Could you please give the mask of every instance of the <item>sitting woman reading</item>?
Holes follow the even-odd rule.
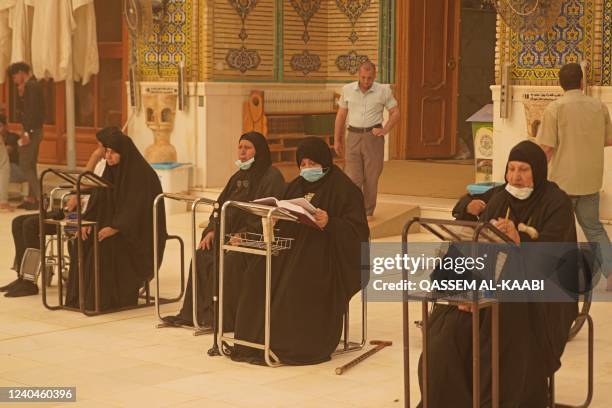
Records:
[[[361,190],[333,163],[329,146],[319,138],[312,137],[304,140],[298,147],[296,155],[301,174],[289,184],[283,199],[306,198],[316,209],[314,216],[316,227],[300,223],[278,221],[278,235],[294,239],[292,249],[281,252],[273,261],[271,320],[271,349],[283,363],[297,365],[316,364],[329,360],[337,347],[341,336],[343,315],[350,300],[362,287],[361,258],[361,245],[369,240],[369,232]],[[263,344],[264,338],[265,266],[262,256],[244,272],[246,290],[241,292],[236,317],[235,338]],[[258,363],[263,362],[263,353],[257,349],[236,345],[231,352],[231,357],[236,360]]]

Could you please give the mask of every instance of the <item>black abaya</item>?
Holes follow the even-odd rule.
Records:
[[[557,303],[542,301],[527,303],[501,303],[499,308],[500,328],[500,402],[503,407],[545,407],[547,403],[547,378],[560,367],[560,359],[567,341],[570,327],[577,314],[577,304],[573,302]],[[486,221],[505,217],[509,207],[509,218],[517,225],[522,222],[535,228],[540,233],[537,242],[576,242],[575,222],[570,199],[557,185],[546,180],[546,159],[542,149],[530,142],[522,142],[514,148],[508,161],[520,161],[529,163],[532,169],[535,190],[527,200],[516,199],[502,188],[490,198],[481,220]],[[472,407],[472,381],[471,314],[458,310],[455,306],[436,305],[431,315],[429,329],[430,347],[429,406],[433,408],[450,407]],[[491,316],[489,308],[481,311],[480,328],[481,350],[481,407],[491,407],[491,341],[490,332]],[[534,242],[527,234],[520,232],[521,243]],[[422,381],[420,369],[418,378]]]
[[[117,233],[99,242],[100,276],[100,311],[137,305],[139,289],[153,276],[153,221],[151,216],[155,197],[162,192],[159,177],[142,156],[131,139],[116,128],[107,128],[97,134],[98,140],[106,147],[120,153],[120,162],[114,166],[107,166],[102,177],[113,183],[113,187],[109,189],[98,188],[93,190],[83,219],[97,222],[99,230],[108,227],[116,229]],[[83,243],[83,266],[86,309],[93,310],[95,306],[93,240],[93,231]],[[79,307],[79,291],[76,256],[76,249],[73,248],[66,301],[67,306]],[[158,209],[158,265],[162,260],[166,238],[165,210],[162,202]]]
[[[249,201],[260,198],[269,197],[282,197],[285,187],[285,181],[279,170],[274,167],[269,166],[267,171],[260,178],[251,192],[248,186],[244,188],[244,181],[249,179],[246,171],[238,171],[229,181],[218,199],[220,208],[226,201]],[[213,267],[215,258],[219,255],[208,249],[197,249],[196,254],[196,259],[198,282],[198,302],[197,311],[199,325],[211,326],[213,314]],[[242,286],[241,279],[252,255],[235,252],[230,252],[225,256],[224,303],[224,330],[231,330],[233,326],[235,310],[238,294]],[[228,212],[226,231],[233,233],[248,232],[261,232],[261,224],[258,217],[249,215],[232,207]],[[191,273],[191,269],[183,305],[177,317],[181,320],[177,323],[192,324],[193,307]],[[202,240],[208,232],[216,230],[212,216],[210,222],[203,233]],[[219,242],[218,231],[214,238]]]
[[[239,201],[246,202],[265,197],[282,197],[285,190],[285,181],[279,170],[272,166],[269,148],[264,136],[256,132],[250,132],[241,136],[240,140],[248,140],[255,146],[254,162],[248,170],[238,170],[230,179],[221,193],[217,201],[220,209],[226,201]],[[232,330],[234,322],[235,307],[242,285],[242,277],[252,256],[244,253],[231,252],[226,255],[224,270],[224,330]],[[198,281],[198,296],[197,313],[199,325],[211,326],[213,315],[213,266],[218,255],[207,249],[197,249],[196,254],[196,266]],[[250,232],[254,233],[261,232],[261,223],[259,217],[248,214],[235,208],[230,207],[226,214],[226,232],[231,233]],[[173,324],[193,324],[192,272],[190,267],[190,273],[182,308],[178,315],[164,320]],[[211,231],[216,232],[215,239],[219,243],[219,238],[214,216],[211,215],[208,226],[202,233],[202,239]]]
[[[323,178],[315,182],[308,182],[300,176],[290,183],[284,198],[310,197],[311,204],[326,211],[329,217],[328,225],[322,230],[301,224],[282,221],[278,224],[280,231],[277,236],[294,238],[292,249],[283,252],[273,260],[273,272],[271,318],[271,349],[283,363],[296,365],[315,364],[329,360],[332,353],[337,347],[341,336],[343,315],[350,300],[362,287],[361,254],[361,244],[368,242],[369,234],[362,193],[352,181],[338,168],[332,165],[327,145],[316,140],[308,139],[297,149],[298,165],[303,156],[323,165],[327,172]],[[245,283],[250,289],[241,293],[236,317],[235,338],[260,343],[264,340],[265,262],[262,256],[245,273]],[[263,359],[261,351],[236,345],[232,352],[232,359],[259,362]]]

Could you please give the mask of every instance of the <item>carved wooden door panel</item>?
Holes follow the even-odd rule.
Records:
[[[450,157],[455,153],[458,82],[458,63],[460,43],[459,29],[460,11],[460,0],[410,0],[408,4],[407,41],[404,46],[408,48],[406,54],[404,80],[399,86],[406,86],[407,106],[404,111],[408,114],[402,116],[405,143],[405,158],[435,158]]]

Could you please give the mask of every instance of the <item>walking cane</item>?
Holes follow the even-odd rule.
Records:
[[[392,345],[392,341],[372,340],[370,344],[377,346],[371,349],[344,365],[335,369],[335,373],[338,375],[342,375],[346,371],[351,368],[355,366],[369,357],[386,347]]]

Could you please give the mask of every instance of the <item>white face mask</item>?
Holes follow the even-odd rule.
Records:
[[[251,167],[255,160],[255,159],[253,156],[252,158],[248,160],[243,162],[240,160],[236,160],[235,165],[241,170],[247,170]]]
[[[517,199],[524,200],[528,198],[529,198],[533,191],[533,187],[515,187],[507,183],[505,188],[507,192]]]

